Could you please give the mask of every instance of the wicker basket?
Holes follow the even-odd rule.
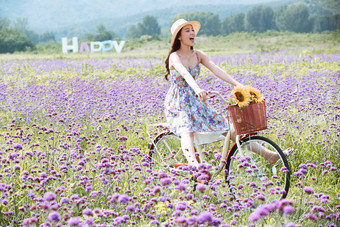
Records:
[[[233,123],[234,128],[237,135],[256,132],[267,128],[267,124],[266,113],[265,103],[264,102],[262,103],[252,103],[248,106],[243,108],[240,108],[236,105],[232,105],[228,106],[228,113]]]

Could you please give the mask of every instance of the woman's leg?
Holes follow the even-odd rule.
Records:
[[[279,155],[275,152],[271,151],[268,149],[255,142],[251,142],[248,146],[251,146],[252,151],[257,154],[258,154],[267,160],[270,164],[274,164],[278,161],[279,157]],[[236,135],[234,131],[232,131],[231,134],[231,139],[234,141],[236,141]]]
[[[194,140],[194,134],[191,132],[183,132],[181,135],[181,146],[184,154],[187,160],[189,165],[196,166],[200,165],[199,164],[197,160],[195,155]]]

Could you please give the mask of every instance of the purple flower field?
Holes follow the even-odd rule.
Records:
[[[261,133],[274,141],[282,148],[292,147],[295,151],[288,158],[291,170],[291,186],[287,198],[280,201],[268,201],[264,198],[251,197],[243,199],[235,199],[224,181],[217,179],[206,185],[200,184],[193,191],[193,181],[188,178],[179,178],[167,172],[153,172],[150,167],[147,144],[156,134],[147,129],[147,125],[165,121],[163,114],[163,101],[169,85],[162,75],[165,71],[161,59],[113,59],[105,58],[17,60],[2,59],[0,65],[0,226],[142,226],[264,226],[337,226],[340,222],[340,159],[339,155],[340,115],[340,55],[308,55],[298,56],[273,53],[262,55],[215,56],[211,58],[242,83],[250,85],[260,90],[265,95],[269,128]],[[207,90],[225,91],[231,88],[203,69],[198,83]],[[219,100],[212,100],[213,105],[221,112],[226,112]],[[210,153],[219,151],[219,146],[210,146]],[[211,155],[212,164],[218,156]]]

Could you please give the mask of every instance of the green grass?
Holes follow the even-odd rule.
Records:
[[[198,35],[195,46],[196,49],[200,49],[210,54],[218,55],[229,54],[245,54],[275,51],[284,51],[293,54],[335,54],[340,53],[340,30],[336,31],[319,33],[304,33],[280,32],[271,30],[264,33],[234,33],[227,36],[208,37]],[[51,58],[82,58],[101,58],[112,57],[123,58],[127,57],[132,58],[140,58],[165,57],[170,49],[170,39],[154,40],[140,39],[127,40],[122,53],[118,54],[112,51],[103,54],[101,53],[90,54],[86,53],[68,54],[62,54],[61,47],[61,43],[49,43],[37,45],[37,49],[31,52],[10,54],[11,55],[4,54],[0,55],[0,60],[9,58],[18,59],[29,59]]]

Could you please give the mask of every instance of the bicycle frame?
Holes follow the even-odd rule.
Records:
[[[213,167],[209,169],[209,176],[208,181],[211,181],[222,172],[226,182],[231,186],[238,184],[246,184],[251,181],[257,182],[253,184],[261,187],[259,191],[261,195],[266,194],[274,199],[285,198],[288,192],[290,183],[290,169],[285,154],[277,144],[271,140],[262,136],[257,136],[257,131],[248,132],[244,130],[234,138],[235,130],[229,113],[226,117],[229,123],[229,130],[222,141],[223,143],[222,149],[219,153],[221,156],[220,160],[215,160]],[[187,175],[193,173],[187,168],[182,168],[182,166],[188,166],[187,160],[181,148],[180,142],[180,137],[176,136],[170,129],[168,124],[158,123],[159,124],[148,125],[157,128],[157,132],[152,134],[157,135],[148,146],[149,150],[149,157],[151,161],[155,153],[155,162],[159,169],[167,168],[172,173]],[[211,162],[205,160],[204,156],[206,155],[202,145],[194,144],[198,162],[208,164]],[[282,159],[275,162],[277,163],[269,163],[268,158],[268,153],[271,157],[276,154]],[[229,104],[219,92],[211,90],[210,94],[219,95],[225,105]],[[247,187],[243,187],[246,193],[253,190],[252,186]],[[163,149],[172,153],[169,159],[166,154],[162,153]],[[266,182],[268,177],[278,179],[275,184],[270,179]],[[231,139],[235,140],[232,146],[230,142]],[[164,131],[159,132],[158,128],[160,128]],[[156,144],[159,144],[159,149],[154,149],[157,148]],[[231,172],[221,171],[226,169]],[[263,189],[263,184],[268,190]],[[282,163],[282,167],[277,166]],[[244,192],[236,192],[241,194]],[[279,168],[280,172],[276,170]]]
[[[221,160],[216,171],[211,171],[211,179],[219,174],[222,170],[226,163],[223,163],[222,160],[227,160],[228,156],[230,152],[233,148],[234,146],[241,147],[239,142],[241,138],[240,135],[236,135],[236,141],[229,150],[230,145],[231,135],[233,132],[234,134],[234,129],[232,124],[228,124],[230,125],[229,131],[225,137],[223,146],[222,151],[222,155]],[[200,162],[201,162],[205,161],[204,156],[202,150],[202,145],[195,145],[196,150],[199,156]],[[218,95],[226,105],[228,105],[228,101],[217,91],[210,91],[209,93],[216,95]],[[168,127],[167,123],[159,123],[157,124],[156,124],[148,125],[154,127],[168,128]],[[247,136],[251,134],[246,134],[242,136],[242,138]],[[227,122],[230,122],[229,118]],[[241,149],[240,152],[242,153]]]
[[[229,149],[231,137],[231,133],[235,133],[233,132],[235,131],[232,124],[229,124],[230,126],[229,130],[226,136],[225,137],[223,146],[222,151],[222,155],[221,160],[227,160],[229,153],[232,149],[234,146],[241,147],[239,142],[241,137],[239,136],[241,135],[236,135],[235,143],[234,143],[230,149]],[[218,170],[212,171],[211,172],[211,178],[215,177],[216,176],[221,172],[223,168],[226,164],[221,161],[220,161]],[[199,155],[199,157],[201,161],[205,161],[202,152],[202,145],[195,145],[196,149]],[[211,94],[214,94],[219,96],[226,105],[228,104],[228,101],[217,91],[210,91]],[[228,118],[228,122],[230,122],[229,120]]]

